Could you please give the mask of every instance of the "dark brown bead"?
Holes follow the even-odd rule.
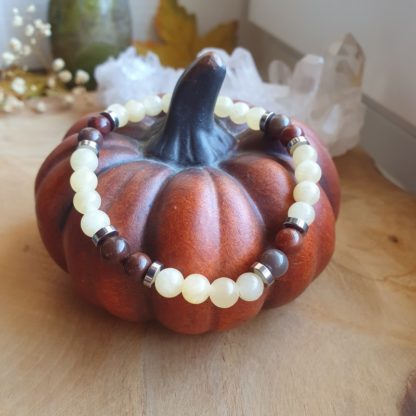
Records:
[[[286,147],[290,140],[294,138],[299,136],[303,136],[303,130],[299,127],[295,125],[292,124],[282,130],[282,131],[279,138],[281,142]]]
[[[268,249],[263,253],[261,257],[260,262],[270,270],[274,278],[276,279],[283,275],[287,272],[289,264],[287,257],[282,251],[274,249]]]
[[[267,124],[265,133],[270,137],[279,138],[281,133],[283,129],[290,125],[291,121],[289,117],[285,115],[279,114],[273,117]]]
[[[102,133],[98,130],[94,128],[90,127],[86,127],[81,130],[78,135],[78,141],[88,140],[91,141],[95,142],[101,147],[103,143],[103,137]]]
[[[141,252],[136,252],[131,255],[124,260],[124,268],[127,274],[135,278],[142,280],[151,264],[151,259],[145,254]]]
[[[303,241],[303,237],[300,232],[293,228],[282,228],[277,234],[275,238],[275,247],[280,250],[288,254],[294,253],[299,250],[301,246]]]
[[[97,115],[99,116],[94,116],[89,119],[88,122],[88,126],[93,128],[96,129],[103,134],[105,134],[109,133],[112,129],[112,125],[109,119],[106,117],[102,115]]]
[[[129,245],[125,239],[119,236],[115,235],[105,239],[103,243],[100,246],[100,251],[102,258],[112,263],[116,263],[122,261],[129,256],[130,252]]]

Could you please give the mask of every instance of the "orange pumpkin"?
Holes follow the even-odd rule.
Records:
[[[202,273],[211,280],[224,275],[235,279],[256,261],[264,250],[273,246],[276,234],[281,228],[293,199],[292,194],[295,183],[293,166],[285,148],[275,139],[213,116],[213,110],[226,70],[214,55],[206,54],[185,71],[176,87],[168,115],[145,118],[141,123],[132,123],[107,135],[101,152],[97,174],[99,178],[98,190],[103,199],[102,208],[129,243],[132,251],[142,251],[165,265],[179,269],[183,274]],[[62,142],[45,160],[36,179],[36,210],[41,236],[52,258],[71,275],[77,289],[85,298],[121,318],[132,321],[156,320],[174,331],[193,334],[232,328],[255,315],[264,307],[276,307],[291,301],[300,294],[328,263],[334,250],[334,226],[339,207],[339,185],[336,170],[330,157],[311,130],[302,125],[305,133],[318,152],[318,161],[322,169],[321,198],[315,207],[316,219],[305,236],[301,247],[297,252],[287,253],[290,265],[287,273],[264,291],[261,298],[253,302],[239,301],[229,309],[219,309],[208,300],[198,306],[188,303],[180,296],[170,299],[163,298],[153,289],[146,288],[141,281],[126,274],[121,264],[112,265],[104,261],[90,239],[81,233],[80,216],[72,207],[73,192],[68,184],[71,171],[69,159],[77,144],[77,133],[86,126],[90,116],[85,116],[70,129]]]

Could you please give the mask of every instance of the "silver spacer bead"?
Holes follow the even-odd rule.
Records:
[[[303,220],[298,218],[290,217],[289,217],[284,221],[283,226],[286,228],[294,228],[299,231],[303,234],[307,233],[307,232],[309,228],[308,224]]]
[[[92,240],[95,246],[98,246],[103,239],[110,236],[118,234],[117,230],[114,226],[110,225],[102,228],[95,233],[92,238]]]
[[[306,137],[302,136],[297,136],[290,140],[287,145],[287,150],[292,156],[294,151],[297,147],[298,147],[302,145],[308,145],[310,144]]]
[[[265,285],[269,286],[274,283],[275,280],[270,270],[266,266],[259,262],[255,262],[251,267],[251,268],[253,272],[254,273],[260,277]]]
[[[264,113],[260,120],[260,129],[261,131],[265,131],[267,127],[267,125],[270,121],[276,114],[273,112],[267,112],[265,113]]]
[[[79,142],[78,143],[77,148],[87,148],[93,150],[97,156],[99,153],[99,148],[97,143],[93,141],[89,140],[83,140]]]
[[[107,111],[99,113],[110,118],[112,121],[114,125],[113,131],[114,130],[118,129],[119,125],[119,119],[117,115],[114,111],[110,110]]]
[[[156,261],[150,265],[150,266],[143,280],[143,284],[150,289],[154,282],[157,275],[161,270],[164,266],[162,264]]]

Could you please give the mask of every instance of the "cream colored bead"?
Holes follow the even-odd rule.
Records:
[[[219,96],[217,99],[216,104],[214,110],[215,115],[222,118],[229,117],[230,115],[231,110],[233,107],[233,102],[231,98],[226,96]]]
[[[74,151],[71,156],[70,160],[71,168],[75,171],[81,168],[85,168],[89,169],[93,171],[97,168],[98,164],[98,158],[96,154],[92,149],[84,148],[79,148]]]
[[[83,215],[89,211],[96,210],[100,207],[101,203],[101,198],[97,191],[91,190],[83,190],[85,191],[78,192],[74,195],[73,202],[74,208]]]
[[[162,296],[166,298],[171,298],[175,297],[181,293],[184,280],[182,273],[178,270],[173,268],[167,268],[162,270],[156,275],[155,282],[155,287],[158,293]]]
[[[228,308],[234,305],[238,300],[239,296],[239,292],[238,287],[235,282],[231,279],[226,277],[222,277],[215,280],[211,283],[210,296],[212,303],[218,307],[223,308]]]
[[[242,124],[246,122],[246,117],[249,110],[249,106],[245,103],[241,102],[236,102],[238,103],[234,103],[232,108],[231,109],[230,114],[230,118],[234,123],[238,124]]]
[[[170,106],[172,95],[171,93],[166,93],[168,94],[164,94],[162,98],[162,111],[167,114]]]
[[[98,178],[92,170],[85,168],[81,168],[72,173],[70,180],[70,185],[72,189],[76,192],[80,192],[86,190],[94,190],[97,186],[98,182]]]
[[[125,105],[128,115],[128,120],[131,122],[140,122],[145,116],[145,109],[144,104],[140,102],[135,100],[129,100]]]
[[[162,110],[162,101],[160,97],[156,95],[152,96],[147,96],[143,101],[144,108],[145,106],[146,115],[151,116],[155,116],[159,114]]]
[[[290,206],[288,212],[288,216],[296,218],[301,219],[307,223],[308,225],[312,224],[315,218],[315,211],[313,207],[311,205],[304,202],[296,202]]]
[[[311,161],[316,162],[317,160],[317,153],[315,149],[315,148],[310,145],[300,145],[294,150],[293,155],[293,160],[296,166],[298,165],[304,161]]]
[[[199,304],[204,302],[209,297],[210,289],[210,283],[208,279],[204,276],[200,274],[191,274],[185,278],[182,288],[182,294],[185,300],[192,304]]]
[[[119,127],[121,127],[125,126],[128,122],[128,114],[127,109],[122,105],[117,103],[110,105],[107,109],[108,111],[112,111],[117,115],[119,122]]]
[[[262,117],[265,113],[266,111],[264,108],[260,107],[252,107],[248,112],[246,117],[247,123],[249,128],[253,130],[260,130],[260,121]]]
[[[295,177],[298,183],[304,181],[311,181],[317,183],[320,179],[322,174],[320,166],[316,162],[310,161],[304,161],[299,164],[295,169]]]
[[[263,293],[264,289],[264,285],[262,279],[255,273],[248,272],[239,276],[236,282],[239,290],[239,294],[240,298],[246,301],[254,301],[260,298]]]
[[[308,204],[312,205],[316,204],[319,200],[320,196],[320,190],[318,186],[314,182],[308,181],[303,181],[296,185],[294,189],[293,194],[295,201],[299,201],[308,203]]]
[[[83,215],[81,222],[81,229],[88,237],[92,237],[96,232],[102,228],[110,225],[110,219],[108,215],[104,212],[100,210],[92,210]]]

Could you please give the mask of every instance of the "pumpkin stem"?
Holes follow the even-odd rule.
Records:
[[[209,52],[201,56],[186,69],[176,84],[172,97],[169,111],[166,117],[154,126],[151,137],[144,151],[145,155],[157,158],[164,161],[171,161],[181,165],[211,165],[225,158],[227,154],[235,145],[235,138],[218,121],[214,115],[214,109],[218,95],[226,73],[225,66],[217,54]]]

